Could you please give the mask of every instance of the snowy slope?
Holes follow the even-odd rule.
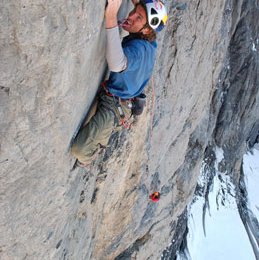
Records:
[[[187,247],[184,252],[178,252],[177,260],[181,260],[186,259],[191,260],[205,260],[209,259],[222,260],[251,260],[256,259],[255,255],[245,228],[239,214],[238,207],[236,201],[236,195],[235,188],[229,177],[218,170],[218,165],[224,157],[222,149],[216,149],[215,173],[208,173],[203,166],[198,185],[200,186],[204,194],[197,194],[189,209],[187,243]],[[259,191],[257,187],[259,182],[259,151],[254,149],[252,153],[249,153],[244,156],[244,166],[245,182],[248,195],[248,206],[258,220]],[[207,183],[208,178],[208,174],[215,174],[211,184]],[[205,191],[209,186],[209,192],[206,198]]]
[[[248,207],[253,213],[259,221],[259,188],[258,190],[259,182],[259,145],[253,149],[252,152],[250,152],[244,155],[243,165],[243,169],[245,174],[245,183],[247,191],[248,197],[248,202],[247,200]]]

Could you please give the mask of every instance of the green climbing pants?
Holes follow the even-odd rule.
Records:
[[[113,97],[106,95],[104,91],[101,91],[98,98],[96,111],[92,117],[88,119],[88,121],[79,131],[72,145],[71,149],[71,153],[82,163],[87,164],[91,162],[95,157],[99,150],[100,146],[107,146],[110,136],[115,129],[117,131],[123,128],[120,123],[120,115],[117,107],[114,101]],[[126,118],[130,118],[131,114],[131,110],[128,106],[127,102],[122,102],[121,106]]]

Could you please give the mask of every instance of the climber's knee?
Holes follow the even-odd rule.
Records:
[[[76,158],[82,163],[88,163],[92,161],[95,156],[98,150],[98,146],[91,145],[93,146],[89,147],[83,146],[76,144],[78,143],[74,143],[71,148],[71,154]]]

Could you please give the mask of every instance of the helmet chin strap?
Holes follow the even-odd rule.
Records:
[[[149,26],[148,22],[137,32],[139,33],[143,32],[141,31],[143,30]]]

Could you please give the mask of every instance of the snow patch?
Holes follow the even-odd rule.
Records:
[[[217,164],[221,162],[224,158],[224,152],[222,148],[217,147],[215,150],[216,160]],[[217,166],[216,164],[216,168],[217,170]]]
[[[252,43],[252,51],[257,51],[255,44],[256,43]]]
[[[243,169],[245,177],[245,183],[247,191],[248,196],[247,200],[248,199],[247,203],[248,207],[253,213],[256,217],[258,221],[259,219],[259,191],[258,187],[259,181],[259,150],[255,147],[252,151],[245,154],[243,160]]]
[[[203,193],[195,197],[193,204],[190,205],[188,223],[187,246],[184,253],[177,253],[177,260],[219,260],[217,259],[226,260],[232,259],[245,260],[254,260],[255,256],[243,223],[240,217],[235,197],[235,188],[229,176],[222,173],[218,170],[218,165],[224,158],[223,149],[217,148],[215,152],[216,156],[215,167],[215,175],[213,179],[208,196],[207,201]],[[259,213],[258,207],[259,203],[259,193],[256,187],[259,182],[258,170],[259,164],[259,151],[253,153],[253,157],[250,153],[245,159],[245,163],[246,171],[250,169],[250,173],[246,179],[248,190],[251,209]],[[201,187],[206,187],[208,178],[204,165],[198,182]],[[257,161],[256,165],[253,164]]]

